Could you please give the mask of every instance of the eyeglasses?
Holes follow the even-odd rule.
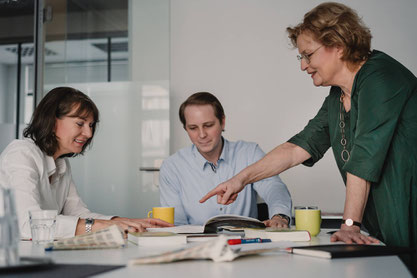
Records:
[[[309,54],[303,54],[297,55],[297,58],[300,62],[303,58],[307,64],[310,64],[312,55],[322,47],[323,47],[323,45],[319,47],[315,50]]]

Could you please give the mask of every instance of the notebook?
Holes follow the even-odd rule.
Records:
[[[379,245],[371,245],[349,244],[331,244],[327,245],[322,245],[302,246],[287,248],[288,252],[295,254],[310,256],[329,259],[338,258],[358,257],[375,256],[382,256],[397,255],[407,253],[411,253],[415,251],[414,249],[405,247],[399,247]]]

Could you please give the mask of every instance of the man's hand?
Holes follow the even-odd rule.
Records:
[[[379,243],[379,240],[378,240],[374,238],[360,233],[360,228],[358,227],[343,227],[346,225],[342,225],[341,229],[333,234],[330,239],[331,242],[342,241],[345,243],[350,244],[354,243],[361,244],[366,244]]]
[[[284,218],[278,215],[274,215],[272,218],[263,222],[267,227],[280,228],[288,228],[288,223],[287,219]]]
[[[215,188],[205,195],[205,196],[198,202],[203,203],[213,196],[217,195],[217,203],[225,205],[229,205],[235,201],[237,197],[239,192],[242,191],[245,185],[244,185],[236,176],[231,179],[225,182],[220,184]]]

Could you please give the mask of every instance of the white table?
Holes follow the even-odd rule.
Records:
[[[406,267],[397,256],[367,257],[347,259],[335,259],[331,260],[290,254],[283,252],[273,252],[264,254],[239,258],[231,262],[217,263],[207,260],[200,260],[176,262],[167,264],[144,265],[122,268],[102,274],[98,277],[140,277],[149,278],[164,277],[168,278],[193,277],[201,278],[228,277],[246,278],[293,277],[348,277],[357,278],[364,277],[368,278],[375,277],[393,277],[397,278],[406,277],[412,277]],[[20,246],[20,256],[44,256],[52,258],[55,263],[123,265],[130,259],[150,254],[155,254],[164,250],[146,247],[139,247],[130,243],[126,249],[86,250],[58,251],[45,252],[42,247],[34,245],[30,242],[21,241]],[[323,230],[318,236],[313,238],[310,244],[328,244],[331,237],[325,233],[329,230]]]

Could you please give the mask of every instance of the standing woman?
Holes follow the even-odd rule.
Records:
[[[290,39],[299,52],[298,58],[301,64],[301,70],[310,75],[315,86],[330,86],[330,92],[317,114],[300,133],[291,138],[288,142],[278,146],[257,163],[250,166],[228,181],[223,183],[203,197],[202,202],[215,195],[221,204],[231,204],[245,185],[278,174],[301,163],[307,166],[312,166],[323,157],[324,153],[331,147],[340,172],[346,185],[346,196],[343,217],[344,221],[339,230],[331,237],[332,241],[371,243],[378,240],[360,233],[360,225],[364,225],[371,235],[389,245],[417,247],[417,79],[408,69],[385,53],[375,50],[371,51],[371,33],[354,10],[340,3],[327,2],[319,5],[304,16],[303,22],[294,27],[286,28]]]
[[[134,231],[143,231],[148,227],[163,227],[172,225],[158,219],[132,219],[113,216],[107,216],[90,212],[79,196],[73,181],[68,157],[76,156],[83,153],[92,140],[99,120],[99,111],[91,99],[80,91],[67,87],[59,87],[50,91],[41,101],[35,110],[30,124],[24,131],[25,139],[12,141],[3,152],[0,157],[0,184],[13,188],[15,191],[17,211],[20,230],[22,238],[30,238],[31,234],[28,214],[30,210],[58,210],[55,237],[59,238],[70,237],[101,229],[114,224],[125,230]]]

